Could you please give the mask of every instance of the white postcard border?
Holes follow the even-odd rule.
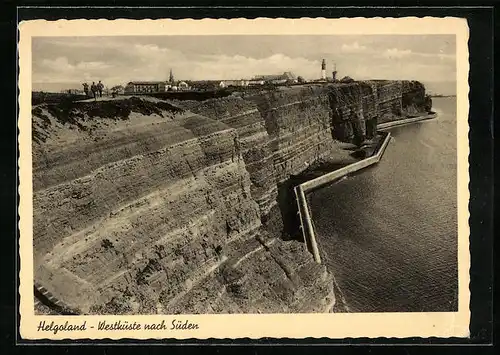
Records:
[[[19,188],[20,200],[19,211],[20,295],[20,334],[23,339],[154,339],[173,338],[177,339],[240,338],[307,338],[386,337],[390,338],[419,337],[467,337],[469,333],[470,309],[469,273],[470,265],[468,212],[469,190],[468,157],[469,153],[468,134],[468,71],[468,28],[466,20],[457,18],[406,17],[402,18],[353,18],[331,19],[320,18],[284,19],[211,19],[195,20],[191,19],[175,20],[68,20],[48,21],[42,20],[24,21],[19,24],[19,122]],[[31,130],[31,37],[67,36],[218,35],[223,34],[265,34],[269,35],[326,34],[456,34],[457,83],[458,227],[458,251],[459,297],[458,312],[430,313],[278,314],[186,315],[116,316],[51,316],[34,314],[33,280],[33,224]],[[140,331],[98,331],[98,321],[113,322],[117,320],[143,323],[157,323],[163,320],[170,325],[175,320],[188,320],[199,325],[199,329],[192,330]],[[82,324],[85,320],[87,330],[70,332],[45,332],[36,330],[42,321],[46,322]]]

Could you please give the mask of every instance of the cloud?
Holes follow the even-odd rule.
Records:
[[[89,71],[97,71],[110,68],[110,65],[106,63],[98,61],[88,61],[90,62],[83,61],[79,62],[74,65],[70,63],[67,57],[59,57],[55,59],[44,59],[42,62],[42,66],[50,70],[57,72],[76,72],[80,70]]]
[[[57,71],[69,71],[74,69],[74,65],[73,67],[69,62],[67,57],[58,57],[54,59],[43,59],[41,63],[43,67],[44,67],[50,70]]]
[[[93,71],[106,69],[110,68],[110,65],[106,63],[98,61],[94,61],[90,62],[79,62],[75,67],[76,69],[81,70],[88,70]]]
[[[412,51],[408,49],[404,50],[402,50],[395,48],[389,48],[391,49],[386,49],[382,54],[383,57],[390,58],[401,58],[409,56],[412,54]]]
[[[34,81],[56,82],[65,81],[95,80],[95,77],[103,77],[107,76],[106,72],[113,67],[110,64],[99,61],[81,61],[74,64],[70,63],[67,57],[58,57],[54,59],[43,59],[38,67],[34,68],[33,73]]]
[[[280,74],[286,71],[291,71],[298,75],[307,76],[317,78],[320,74],[321,63],[317,60],[311,60],[300,57],[291,57],[280,53],[263,58],[256,58],[239,55],[232,56],[222,55],[210,55],[204,56],[202,61],[193,64],[189,73],[184,74],[193,78],[207,77],[208,72],[211,79],[231,79],[250,78],[256,75],[276,74]]]
[[[455,62],[456,58],[455,54],[441,53],[429,53],[415,52],[409,49],[405,49],[389,48],[382,52],[379,56],[380,58],[391,59],[400,59],[404,58],[408,63],[412,62],[431,65],[437,62],[453,64]]]
[[[148,57],[162,55],[178,55],[182,53],[180,51],[170,50],[171,49],[165,47],[161,47],[155,44],[134,44],[133,47],[134,51],[130,53],[134,53],[139,55]]]
[[[350,44],[342,44],[341,49],[342,52],[347,53],[357,53],[366,51],[368,48],[365,46],[361,45],[357,42],[354,42]]]
[[[423,78],[427,76],[455,78],[455,55],[442,49],[438,45],[430,46],[426,39],[426,47],[413,45],[409,42],[399,42],[385,37],[379,43],[370,37],[370,44],[363,39],[333,37],[324,41],[325,45],[318,46],[313,38],[301,42],[309,45],[283,44],[288,42],[281,39],[263,38],[226,40],[226,36],[215,37],[208,41],[206,36],[179,38],[167,36],[162,38],[139,36],[138,37],[42,38],[33,42],[33,81],[50,83],[73,82],[79,87],[83,81],[103,80],[105,85],[123,84],[133,80],[167,80],[171,67],[177,80],[227,79],[241,79],[263,74],[278,74],[289,70],[308,79],[319,78],[321,73],[321,58],[328,58],[327,71],[332,71],[332,61],[336,62],[339,77],[348,75],[356,79],[367,78]],[[436,50],[432,53],[424,53],[432,48]]]
[[[166,80],[171,67],[175,77],[182,80],[211,79],[233,79],[250,78],[256,75],[267,74],[280,74],[286,71],[291,71],[298,75],[311,78],[318,78],[320,74],[321,63],[317,60],[311,60],[301,57],[291,57],[281,53],[276,53],[264,58],[257,58],[241,55],[193,55],[187,56],[181,52],[160,46],[135,44],[129,52],[122,52],[120,58],[110,58],[110,62],[96,61],[84,61],[73,64],[65,57],[60,57],[53,59],[43,59],[39,68],[34,68],[34,81],[59,82],[93,80],[104,80],[106,85],[122,84],[134,80]]]

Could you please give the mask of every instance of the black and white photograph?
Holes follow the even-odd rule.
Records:
[[[235,34],[128,33],[62,32],[57,35],[33,33],[29,43],[30,88],[28,114],[30,163],[32,276],[30,311],[35,317],[122,316],[169,315],[167,329],[198,330],[195,315],[317,315],[455,313],[460,311],[460,292],[468,292],[468,284],[460,283],[459,219],[459,173],[468,159],[459,158],[459,122],[457,48],[462,40],[453,31],[381,33],[368,27],[364,33],[292,34],[263,33]],[[105,330],[130,330],[131,321],[112,319]],[[35,324],[39,331],[58,327],[48,318]]]

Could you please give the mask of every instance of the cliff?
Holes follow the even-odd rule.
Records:
[[[323,86],[300,86],[200,101],[167,102],[161,99],[130,97],[94,102],[72,102],[43,104],[33,107],[33,219],[35,270],[35,281],[74,312],[89,314],[166,313],[224,313],[329,312],[335,303],[332,275],[324,266],[316,264],[301,242],[282,238],[292,201],[286,194],[286,181],[316,162],[352,159],[340,146],[338,140],[350,141],[355,137],[367,135],[366,122],[375,119],[396,119],[406,111],[416,113],[425,111],[419,84],[397,84],[399,97],[379,82]],[[400,111],[392,110],[400,102]]]
[[[353,141],[358,143],[367,137],[372,137],[378,123],[382,123],[399,120],[409,116],[426,114],[432,108],[432,101],[425,93],[425,86],[417,81],[404,81],[373,80],[333,86],[330,96],[333,117],[332,121],[335,138],[344,141]]]

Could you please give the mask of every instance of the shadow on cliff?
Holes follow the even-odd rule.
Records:
[[[301,227],[300,217],[298,211],[298,207],[294,188],[299,185],[309,180],[311,178],[305,174],[299,174],[297,175],[291,175],[289,179],[277,185],[278,190],[277,203],[276,207],[280,211],[274,213],[274,221],[271,222],[275,229],[280,229],[275,231],[281,234],[283,240],[294,240],[304,242]],[[266,229],[270,229],[268,226]]]
[[[301,226],[297,203],[295,198],[294,187],[301,183],[292,178],[282,183],[278,184],[278,193],[277,200],[282,222],[282,238],[285,240],[293,240],[304,241],[301,232]]]

